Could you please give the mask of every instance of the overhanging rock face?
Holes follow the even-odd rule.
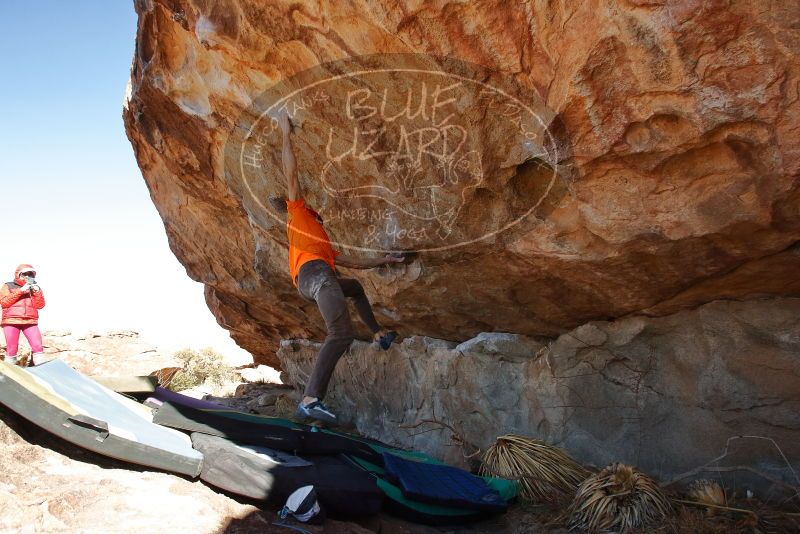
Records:
[[[794,0],[729,2],[508,3],[326,2],[312,4],[253,0],[143,0],[134,2],[140,18],[129,93],[124,112],[126,130],[174,251],[192,278],[205,284],[208,305],[238,343],[263,363],[277,363],[273,353],[279,339],[322,335],[314,304],[300,300],[287,275],[284,224],[265,199],[285,191],[277,135],[269,115],[285,107],[297,125],[294,137],[305,198],[321,212],[339,248],[351,254],[374,256],[393,249],[422,251],[409,265],[349,274],[361,279],[383,322],[409,333],[463,341],[485,330],[556,336],[587,322],[639,313],[663,316],[716,299],[800,295],[796,243],[800,237],[799,13]]]
[[[635,464],[666,483],[692,471],[694,477],[728,477],[729,487],[758,490],[762,497],[787,490],[775,480],[798,488],[800,461],[800,299],[773,299],[744,302],[716,302],[661,318],[632,317],[611,322],[590,322],[545,344],[514,334],[483,334],[460,344],[415,336],[384,352],[375,346],[357,341],[338,364],[326,402],[355,423],[360,432],[462,463],[466,455],[489,446],[499,434],[516,433],[537,437],[562,447],[580,461],[602,467],[615,460]],[[302,388],[319,345],[310,342],[286,340],[278,352],[288,382]],[[464,441],[460,446],[451,441],[454,431]],[[755,472],[730,467],[745,466]]]

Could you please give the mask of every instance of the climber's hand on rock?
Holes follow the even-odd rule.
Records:
[[[397,263],[401,263],[405,260],[405,256],[401,253],[388,253],[384,258],[386,264]]]

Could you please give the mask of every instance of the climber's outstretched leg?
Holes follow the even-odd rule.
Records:
[[[373,340],[377,342],[386,351],[398,335],[396,332],[386,330],[381,328],[375,318],[370,304],[362,285],[358,280],[345,278],[339,278],[338,280],[345,296],[353,299],[357,311],[360,317],[373,334]]]

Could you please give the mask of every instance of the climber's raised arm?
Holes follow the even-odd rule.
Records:
[[[297,174],[296,160],[293,151],[290,135],[292,127],[287,113],[283,113],[279,118],[279,125],[281,129],[283,138],[282,157],[283,171],[287,181],[287,199],[290,201],[298,200],[301,196],[301,192]]]

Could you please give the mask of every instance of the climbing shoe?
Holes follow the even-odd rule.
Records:
[[[309,418],[328,423],[337,424],[338,422],[337,416],[330,411],[321,401],[317,400],[306,405],[301,401],[298,406],[297,411],[297,415],[305,418]]]
[[[394,331],[390,331],[380,337],[378,341],[380,346],[384,350],[388,350],[393,342],[398,336],[398,333]]]

